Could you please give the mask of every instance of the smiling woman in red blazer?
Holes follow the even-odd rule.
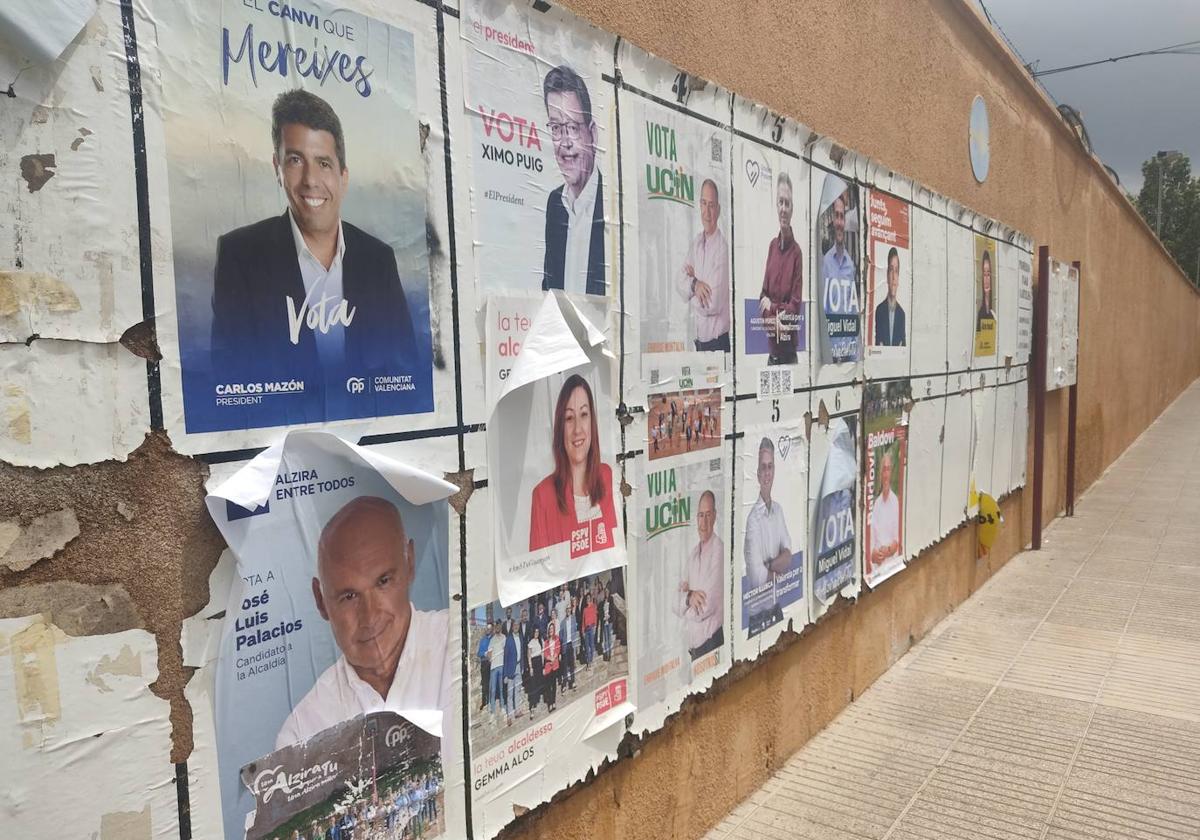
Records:
[[[571,556],[575,557],[616,546],[613,532],[617,522],[612,495],[612,475],[610,466],[601,462],[598,426],[592,390],[586,379],[574,373],[564,382],[556,403],[553,422],[553,445],[554,471],[535,486],[531,502],[529,550],[534,551],[563,542],[571,541]]]

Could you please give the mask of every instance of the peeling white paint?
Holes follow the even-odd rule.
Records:
[[[166,840],[179,836],[168,702],[153,695],[148,687],[158,676],[155,639],[143,629],[98,636],[70,637],[38,615],[0,621],[0,752],[5,758],[0,764],[0,824],[6,837],[69,836],[87,838],[116,838],[119,827],[130,840]],[[50,828],[61,826],[61,835]]]
[[[142,443],[150,425],[145,361],[126,350],[122,345],[68,341],[38,340],[29,344],[0,344],[0,460],[19,466],[45,467],[124,459]]]

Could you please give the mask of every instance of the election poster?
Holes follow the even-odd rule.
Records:
[[[907,379],[867,384],[863,399],[866,441],[866,478],[864,544],[864,581],[874,587],[903,568],[906,561],[905,527],[908,429],[906,407],[912,397]]]
[[[276,837],[334,824],[357,835],[385,837],[384,827],[402,825],[432,837],[445,830],[442,762],[455,754],[454,727],[443,724],[452,704],[457,657],[450,654],[448,496],[458,489],[443,480],[321,432],[291,432],[283,442],[268,448],[209,494],[206,506],[238,562],[220,638],[215,685],[215,729],[225,838]]]
[[[646,401],[646,433],[645,450],[649,461],[719,448],[723,440],[722,415],[723,400],[722,395],[723,367],[705,364],[702,356],[691,354],[677,366],[663,366],[652,368]]]
[[[816,199],[813,240],[816,251],[814,261],[817,272],[817,309],[821,364],[853,363],[862,359],[861,334],[861,313],[859,280],[860,252],[860,192],[857,185],[832,172],[814,173],[814,195]]]
[[[753,367],[807,365],[808,349],[806,272],[808,268],[809,167],[800,159],[747,139],[739,138],[734,142],[738,152],[735,180],[738,191],[738,224],[735,231],[735,253],[745,362]]]
[[[820,436],[820,446],[813,445],[813,465],[822,464],[812,477],[820,480],[811,496],[813,560],[812,567],[812,609],[815,617],[823,613],[840,594],[854,594],[858,589],[857,533],[857,418],[853,415],[831,419],[827,429],[814,428],[814,433]]]
[[[466,644],[469,654],[467,704],[475,796],[487,802],[503,795],[528,777],[533,768],[551,766],[592,732],[622,718],[633,708],[629,700],[629,644],[624,569],[615,569],[579,578],[507,605],[497,601],[475,606],[469,612]]]
[[[255,808],[252,824],[245,834],[246,840],[278,840],[282,838],[347,836],[384,839],[444,836],[445,793],[438,738],[408,723],[395,712],[374,712],[336,725],[302,743],[289,745],[242,768],[242,783],[254,794]]]
[[[468,142],[477,285],[485,292],[559,289],[571,294],[608,296],[617,264],[608,225],[616,216],[615,142],[612,138],[613,88],[601,75],[611,71],[613,38],[560,10],[496,0],[478,0],[464,5],[462,26],[465,105],[470,134]]]
[[[635,561],[631,562],[635,584],[636,684],[635,698],[641,717],[654,707],[662,713],[658,720],[676,709],[684,694],[707,686],[715,676],[729,668],[728,625],[729,607],[727,478],[719,451],[661,465],[641,459],[631,527],[638,527]]]
[[[1017,323],[1015,364],[1027,364],[1030,360],[1032,345],[1033,305],[1032,264],[1032,255],[1022,250],[1014,248],[1018,263],[1017,279],[1018,289],[1016,313]]]
[[[657,354],[701,351],[728,353],[731,349],[730,218],[730,143],[728,130],[633,95],[622,101],[622,120],[624,124],[626,101],[629,105],[625,149],[630,159],[625,171],[636,197],[636,243],[640,341],[643,370],[658,363]]]
[[[975,269],[975,291],[976,311],[974,337],[974,357],[988,357],[995,356],[997,351],[997,311],[995,283],[999,275],[996,242],[982,234],[974,234]]]
[[[434,410],[425,170],[416,107],[418,81],[430,72],[415,59],[426,33],[415,33],[399,11],[372,18],[345,5],[316,0],[287,4],[223,0],[199,5],[153,1],[154,17],[169,200],[174,319],[165,329],[168,370],[178,363],[184,429],[191,434],[427,413]]]
[[[523,347],[514,360],[487,427],[488,462],[495,533],[493,546],[497,594],[505,606],[575,579],[625,564],[624,542],[620,517],[619,431],[613,388],[613,358],[605,336],[562,292],[547,292],[531,323]]]
[[[913,303],[912,262],[910,247],[910,207],[906,200],[872,189],[868,194],[868,236],[869,278],[867,284],[867,312],[871,314],[866,323],[868,357],[886,362],[907,359],[908,333],[908,316]]]
[[[770,641],[785,628],[788,618],[796,631],[807,623],[806,574],[808,471],[807,440],[803,423],[781,423],[750,425],[740,443],[741,474],[737,528],[740,542],[734,555],[739,652],[752,649],[744,643],[772,630]]]
[[[488,414],[506,387],[516,359],[524,346],[544,297],[540,292],[521,294],[490,295],[487,300],[484,329],[485,341],[484,351],[485,385]],[[579,312],[593,324],[604,326],[607,322],[607,309],[604,301],[596,298],[582,298],[573,302]]]

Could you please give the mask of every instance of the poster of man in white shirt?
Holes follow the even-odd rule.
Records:
[[[743,498],[749,507],[746,516],[741,556],[743,573],[741,577],[741,628],[746,639],[784,621],[785,615],[796,617],[792,605],[799,604],[803,609],[804,552],[807,536],[805,521],[807,468],[803,429],[798,427],[768,427],[748,431],[745,440],[753,442],[743,453]]]
[[[728,667],[727,641],[728,603],[728,551],[721,532],[728,528],[725,461],[718,455],[710,457],[694,456],[681,464],[641,461],[634,507],[630,508],[630,523],[638,525],[634,570],[636,586],[634,609],[637,647],[638,708],[642,710],[662,702],[671,702],[703,686]]]
[[[653,354],[705,351],[729,353],[731,323],[730,247],[729,238],[731,182],[728,134],[703,121],[632,95],[629,101],[629,126],[622,147],[636,200],[625,205],[637,231],[635,267],[640,308],[639,327],[644,369],[659,364]],[[622,128],[625,123],[623,98]]]
[[[216,668],[214,712],[225,837],[241,836],[245,815],[254,808],[254,798],[239,778],[242,769],[257,762],[274,767],[267,757],[311,741],[346,722],[381,711],[399,715],[401,729],[442,738],[442,762],[452,763],[454,726],[444,724],[452,698],[449,616],[448,498],[455,485],[322,432],[292,432],[282,443],[266,450],[208,495],[208,508],[237,561],[235,582],[229,593]]]
[[[892,381],[882,385],[873,382],[864,390],[864,407],[867,437],[867,471],[868,489],[865,538],[864,577],[869,586],[875,586],[901,569],[905,562],[903,534],[904,510],[904,482],[907,453],[907,427],[902,422],[905,403],[911,397],[907,381]]]

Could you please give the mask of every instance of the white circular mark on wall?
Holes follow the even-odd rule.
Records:
[[[982,96],[976,94],[971,107],[969,126],[969,149],[971,165],[975,179],[979,183],[983,183],[986,179],[989,171],[990,153],[989,125],[987,108]]]

